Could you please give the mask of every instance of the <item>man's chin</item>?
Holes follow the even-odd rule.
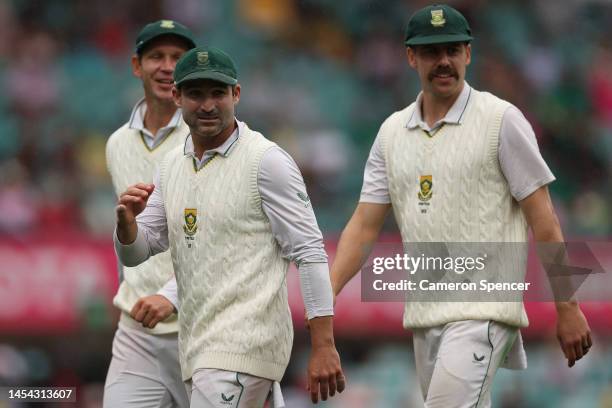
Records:
[[[454,78],[450,81],[444,81],[443,83],[437,82],[433,82],[431,88],[433,93],[441,97],[448,97],[452,96],[458,92],[459,86],[459,81]]]
[[[196,128],[198,129],[198,134],[205,138],[212,138],[218,135],[222,131],[216,126],[206,126],[200,125]]]
[[[170,88],[169,90],[157,88],[153,90],[153,92],[156,98],[161,101],[165,101],[169,102],[173,101],[172,89]]]

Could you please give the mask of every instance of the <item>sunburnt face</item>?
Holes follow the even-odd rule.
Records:
[[[233,87],[216,81],[205,79],[200,79],[187,82],[181,85],[179,89],[175,91],[175,103],[182,108],[184,121],[189,125],[193,136],[198,137],[204,140],[214,138],[232,129],[235,113],[235,106],[240,100],[240,84]]]
[[[407,53],[408,61],[411,67],[415,69],[418,73],[423,91],[430,93],[437,97],[446,98],[458,95],[462,88],[463,82],[465,78],[466,68],[470,63],[471,59],[471,46],[463,43],[445,43],[441,44],[421,45],[408,48]]]
[[[173,75],[176,64],[179,59],[188,49],[184,41],[177,37],[170,35],[157,38],[147,45],[139,59],[136,54],[132,58],[133,74],[142,80],[146,98],[155,98],[160,101],[168,102],[172,102]]]

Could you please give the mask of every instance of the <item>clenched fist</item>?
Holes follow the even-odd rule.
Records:
[[[130,312],[130,316],[135,320],[142,323],[143,327],[154,328],[159,322],[168,318],[171,314],[175,312],[175,307],[167,298],[162,295],[157,294],[155,295],[147,296],[139,299]]]
[[[137,230],[135,217],[139,214],[146,208],[147,202],[155,187],[153,184],[138,183],[129,187],[125,192],[120,195],[116,208],[117,220],[117,236],[120,242],[125,245],[130,244],[136,239]]]

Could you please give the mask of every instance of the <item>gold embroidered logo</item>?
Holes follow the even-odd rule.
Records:
[[[198,65],[207,65],[209,62],[209,56],[207,51],[200,51],[202,52],[197,52],[196,56]]]
[[[443,9],[439,9],[441,10],[431,10],[431,14],[432,18],[430,22],[431,22],[432,26],[437,27],[442,27],[445,25],[446,21],[444,17],[444,13]]]
[[[191,237],[196,234],[197,230],[197,209],[187,209],[187,207],[184,211],[184,218],[185,222],[184,229],[185,234]]]
[[[428,201],[432,198],[433,190],[432,192],[433,184],[432,179],[432,175],[421,175],[420,178],[420,190],[418,194],[419,200],[423,202]]]
[[[175,25],[173,21],[171,20],[162,20],[160,23],[160,27],[162,28],[171,29],[175,28]]]

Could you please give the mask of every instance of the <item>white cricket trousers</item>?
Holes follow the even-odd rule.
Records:
[[[426,408],[489,408],[491,404],[490,392],[494,375],[501,364],[506,358],[510,349],[517,349],[513,353],[520,357],[524,352],[521,341],[520,348],[513,346],[519,334],[518,328],[493,321],[466,320],[424,329],[413,329],[413,336],[416,370]]]
[[[187,388],[191,390],[191,408],[262,408],[270,396],[271,402],[270,407],[277,408],[285,407],[278,383],[271,380],[242,373],[217,369],[207,369],[196,369],[191,380],[187,382]]]
[[[182,380],[178,355],[178,338],[176,333],[160,335],[152,335],[124,324],[120,321],[113,343],[112,358],[109,368],[104,389],[103,408],[189,408],[189,399],[185,385]]]

